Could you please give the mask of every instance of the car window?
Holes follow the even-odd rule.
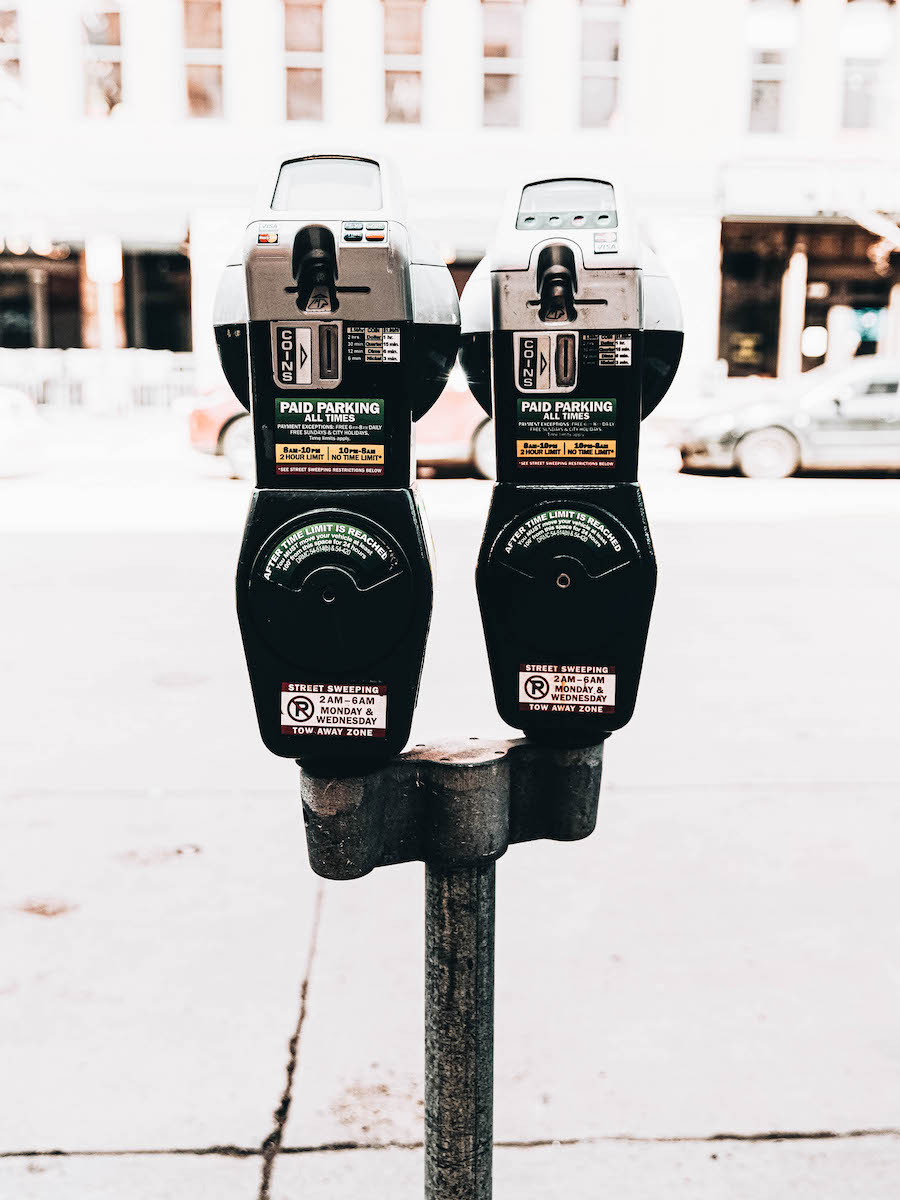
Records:
[[[840,397],[839,412],[842,419],[855,424],[861,422],[875,424],[886,422],[895,422],[900,416],[900,400],[898,400],[898,381],[895,377],[877,376],[869,376],[858,381],[848,393]]]
[[[805,411],[818,416],[833,416],[840,410],[847,412],[852,408],[855,412],[871,408],[883,413],[888,405],[892,408],[898,406],[898,375],[892,374],[866,375],[848,378],[846,374],[832,376],[823,380],[803,397],[800,406]]]

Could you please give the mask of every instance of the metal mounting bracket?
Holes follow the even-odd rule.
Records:
[[[450,866],[472,866],[492,862],[504,854],[510,844],[544,839],[570,841],[586,838],[595,828],[602,768],[603,745],[561,749],[523,740],[472,740],[417,747],[380,768],[362,775],[338,777],[301,768],[301,792],[310,863],[316,874],[329,879],[358,879],[380,866],[416,860]]]

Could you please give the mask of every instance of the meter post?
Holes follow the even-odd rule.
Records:
[[[490,1200],[492,1192],[495,866],[492,861],[477,866],[449,867],[436,863],[426,863],[425,1200]]]
[[[581,169],[568,176],[523,179],[510,195],[491,251],[474,272],[462,296],[461,362],[477,400],[494,416],[498,470],[476,574],[478,592],[498,711],[505,721],[537,742],[561,746],[596,744],[629,721],[634,710],[656,582],[656,564],[637,476],[640,423],[661,401],[676,373],[684,339],[676,290],[654,254],[642,242],[623,188],[607,176],[586,176]]]
[[[253,415],[256,479],[237,570],[237,608],[261,738],[272,753],[308,764],[325,764],[335,776],[386,759],[403,749],[408,737],[419,684],[432,604],[432,577],[429,547],[413,481],[412,425],[437,400],[455,360],[459,329],[458,300],[444,260],[409,227],[396,175],[388,163],[374,157],[324,153],[282,161],[219,284],[214,323],[223,370],[236,395]]]

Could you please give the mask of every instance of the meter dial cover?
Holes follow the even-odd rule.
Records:
[[[516,519],[502,530],[492,548],[489,561],[502,596],[498,611],[518,641],[537,650],[552,644],[558,657],[589,651],[599,639],[604,642],[621,634],[631,615],[630,595],[639,583],[641,557],[635,539],[618,519],[601,509],[586,504],[544,505]]]
[[[389,655],[410,628],[415,592],[408,560],[395,540],[377,523],[359,515],[329,509],[305,514],[282,526],[262,547],[252,567],[250,589],[253,618],[259,633],[278,657],[313,674],[357,675]]]

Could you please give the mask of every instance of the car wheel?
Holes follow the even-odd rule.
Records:
[[[222,437],[222,453],[228,463],[232,477],[249,480],[253,471],[253,443],[252,422],[249,415],[236,417],[227,427]]]
[[[496,474],[496,455],[493,422],[485,419],[477,428],[472,438],[471,457],[471,465],[477,477],[484,479],[494,478]]]
[[[742,475],[748,478],[785,478],[794,474],[800,465],[800,448],[794,436],[782,428],[773,427],[750,432],[740,439],[735,452],[735,463]]]

